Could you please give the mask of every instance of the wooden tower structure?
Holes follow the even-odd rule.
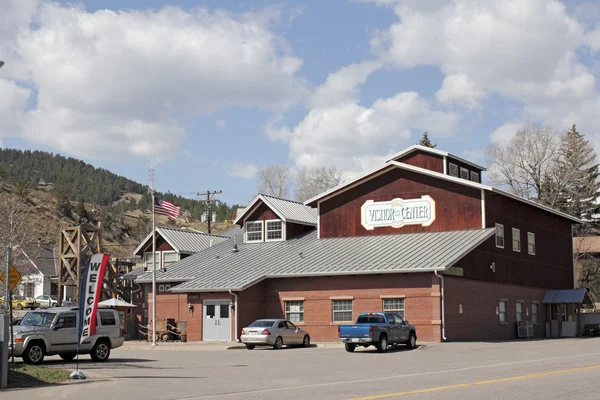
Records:
[[[79,297],[82,275],[82,270],[92,255],[102,252],[102,228],[100,222],[96,227],[90,223],[86,222],[76,226],[67,228],[61,231],[59,246],[58,296],[59,305],[62,305],[65,287],[75,287],[72,300],[75,304],[79,301]],[[117,273],[111,263],[109,263],[104,279],[102,295],[102,299],[112,298],[116,297],[118,288]]]

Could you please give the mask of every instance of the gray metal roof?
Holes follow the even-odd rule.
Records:
[[[251,211],[258,202],[261,201],[283,220],[303,224],[316,226],[318,210],[316,208],[312,208],[301,203],[293,201],[262,194],[259,194],[242,212],[238,209],[234,223],[238,223],[244,214]]]
[[[196,253],[206,249],[213,245],[226,241],[229,238],[217,235],[213,235],[190,229],[163,227],[156,227],[156,233],[166,240],[177,253]],[[152,238],[152,231],[134,251],[134,255],[142,255],[138,254],[144,246],[146,242]]]
[[[205,251],[191,256],[168,267],[167,273],[157,272],[157,281],[187,281],[171,289],[176,292],[242,290],[266,278],[364,274],[420,272],[447,269],[469,252],[494,234],[495,228],[491,229],[413,234],[323,239],[318,239],[316,230],[286,241],[247,244],[237,240],[238,252],[232,251],[233,241],[225,242]],[[149,282],[151,278],[150,274],[141,276],[138,282]]]
[[[543,300],[543,304],[583,304],[585,299],[587,304],[591,304],[592,302],[589,296],[587,289],[583,288],[578,289],[556,290],[551,290],[547,292]]]

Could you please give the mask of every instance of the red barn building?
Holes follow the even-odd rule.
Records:
[[[157,273],[157,282],[169,284],[170,290],[157,294],[157,317],[187,321],[188,340],[235,340],[244,326],[259,318],[284,317],[310,331],[313,341],[333,341],[337,339],[337,325],[353,322],[360,312],[393,310],[416,326],[419,339],[424,341],[509,339],[517,337],[517,321],[531,321],[536,337],[548,335],[547,321],[552,335],[570,336],[577,333],[577,309],[573,302],[573,262],[572,225],[581,221],[570,216],[480,183],[483,167],[445,152],[415,145],[391,158],[375,170],[353,181],[330,190],[302,204],[260,194],[235,220],[242,229],[230,239],[186,258]],[[151,274],[138,277],[138,283],[151,283]]]

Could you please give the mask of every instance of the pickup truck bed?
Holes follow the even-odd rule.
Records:
[[[410,349],[416,347],[416,328],[396,314],[392,313],[373,312],[375,313],[363,313],[358,316],[357,321],[355,325],[340,325],[338,331],[338,340],[345,344],[346,351],[353,352],[357,346],[369,347],[370,345],[376,346],[379,352],[384,352],[389,345],[407,344]]]

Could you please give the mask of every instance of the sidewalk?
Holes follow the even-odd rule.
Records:
[[[231,341],[227,342],[157,342],[156,346],[153,346],[151,342],[141,341],[127,341],[118,349],[131,350],[175,351],[179,350],[188,351],[219,351],[228,350],[245,349],[245,345],[243,344]],[[345,346],[341,343],[333,342],[321,342],[317,343],[312,343],[310,347],[327,348],[342,348]]]

